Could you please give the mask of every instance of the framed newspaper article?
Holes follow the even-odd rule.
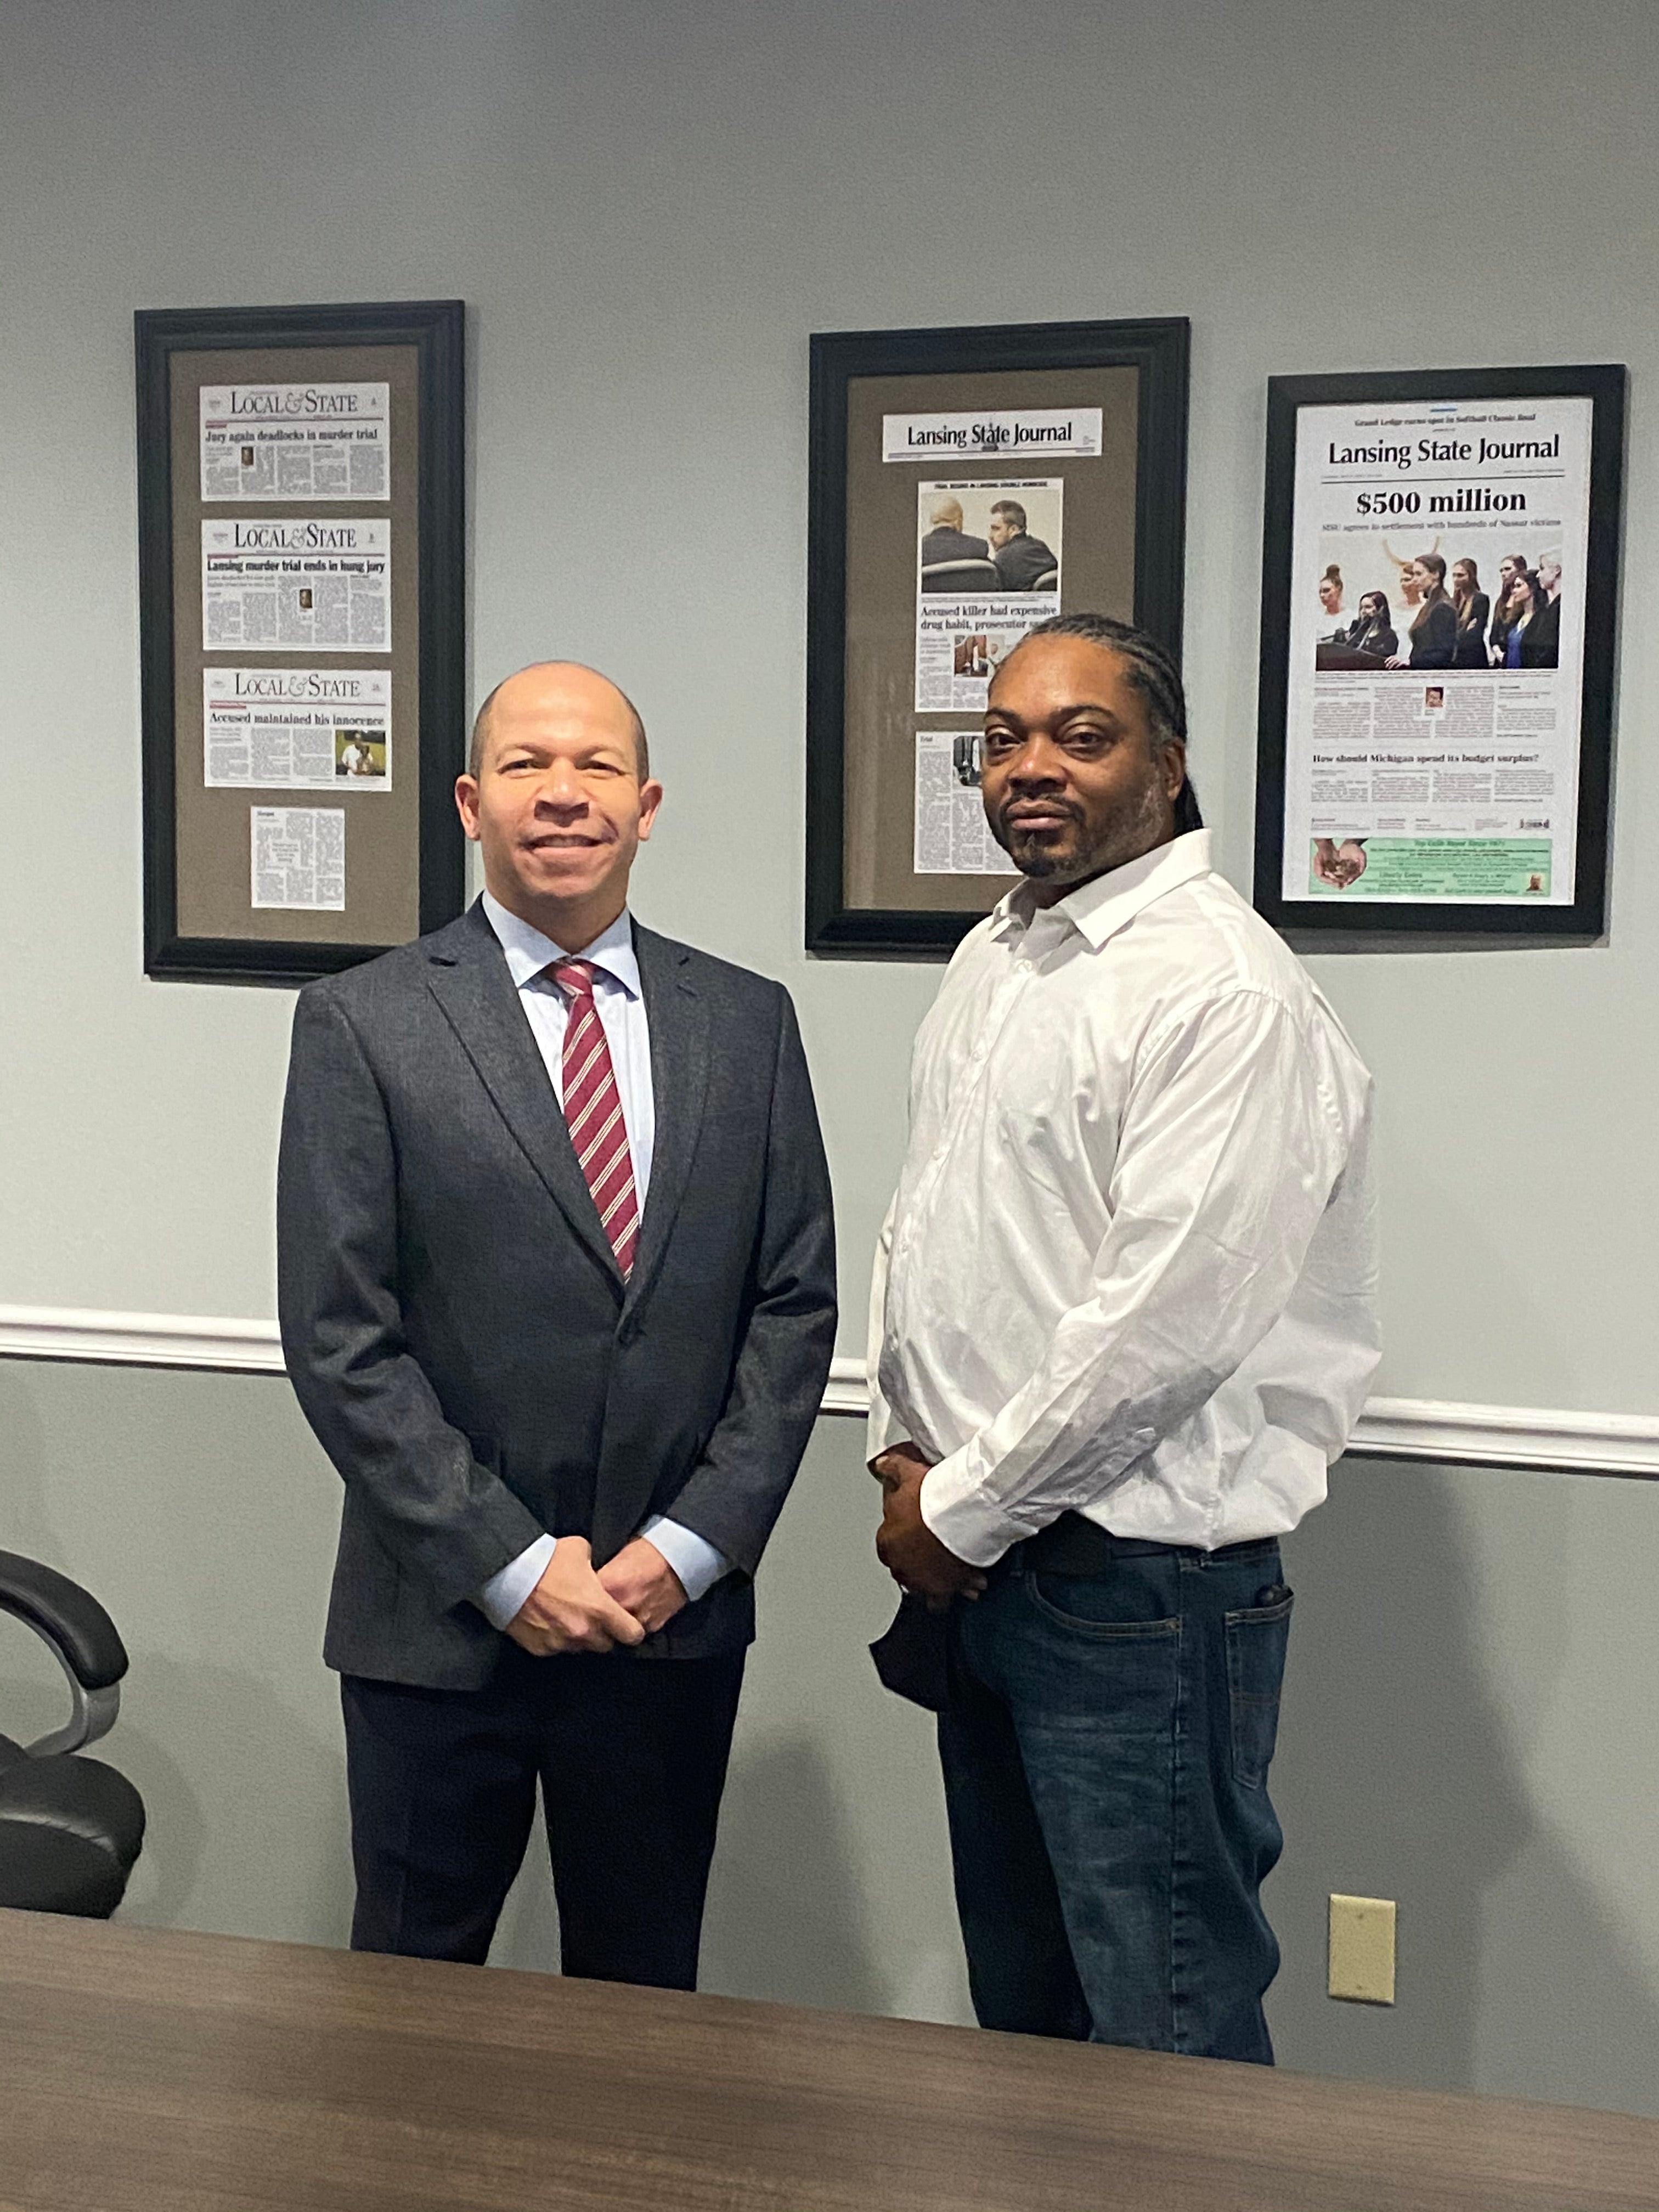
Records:
[[[158,979],[292,985],[354,964],[454,917],[465,901],[465,844],[451,793],[465,751],[463,305],[439,302],[137,313],[136,317],[143,808],[145,973]]]
[[[1168,319],[814,335],[811,343],[807,694],[806,948],[842,957],[945,955],[1016,879],[988,830],[979,790],[979,748],[988,685],[1002,658],[1039,622],[1064,611],[1096,611],[1141,623],[1179,656],[1182,627],[1189,325]]]
[[[1403,933],[1477,939],[1595,941],[1605,930],[1619,541],[1627,372],[1620,365],[1273,378],[1269,382],[1254,903],[1289,933],[1366,939]]]

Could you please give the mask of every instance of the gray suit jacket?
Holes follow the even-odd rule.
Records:
[[[288,1367],[302,1408],[346,1486],[325,1657],[340,1671],[431,1687],[479,1687],[495,1664],[501,1640],[473,1602],[485,1582],[543,1532],[586,1534],[601,1565],[658,1510],[717,1546],[738,1570],[640,1648],[640,1656],[697,1656],[740,1647],[753,1636],[752,1575],[803,1453],[828,1372],[835,1328],[833,1236],[827,1170],[793,1009],[782,987],[635,927],[650,1037],[657,1139],[635,1267],[624,1288],[501,949],[479,904],[453,925],[299,994],[283,1130],[278,1188],[279,1312]]]

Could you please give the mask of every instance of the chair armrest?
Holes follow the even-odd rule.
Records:
[[[100,1603],[74,1581],[46,1565],[0,1550],[0,1611],[15,1614],[53,1646],[70,1677],[85,1692],[102,1691],[118,1682],[128,1668],[128,1656],[115,1626]]]

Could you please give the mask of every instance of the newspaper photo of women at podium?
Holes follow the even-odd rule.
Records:
[[[1452,598],[1456,626],[1453,665],[1461,669],[1485,670],[1490,665],[1487,644],[1487,631],[1490,605],[1488,595],[1480,590],[1477,564],[1474,559],[1463,556],[1452,565]]]
[[[1402,611],[1401,625],[1408,632],[1420,606],[1424,585],[1415,558],[1394,555],[1385,538],[1383,541],[1383,553],[1399,572],[1399,599]],[[1437,539],[1435,550],[1438,550]]]
[[[1446,562],[1437,551],[1417,556],[1411,564],[1411,580],[1419,604],[1405,640],[1410,651],[1389,657],[1388,665],[1394,668],[1447,667],[1452,665],[1456,645],[1456,618],[1450,595],[1445,588]]]
[[[1318,641],[1349,641],[1350,620],[1343,599],[1343,580],[1340,568],[1334,563],[1327,568],[1317,586],[1322,611],[1321,623],[1317,634]]]
[[[1540,611],[1539,631],[1534,642],[1538,658],[1530,665],[1555,667],[1559,662],[1560,595],[1563,572],[1559,555],[1548,553],[1539,556],[1535,574],[1545,602]]]
[[[1526,555],[1513,551],[1504,556],[1499,565],[1497,603],[1492,611],[1487,640],[1488,663],[1496,668],[1504,665],[1505,642],[1510,617],[1510,595],[1516,577],[1527,570],[1528,564]]]
[[[1508,598],[1503,667],[1510,670],[1555,667],[1559,662],[1559,616],[1551,612],[1552,604],[1537,572],[1525,568],[1514,578]]]
[[[1340,565],[1328,561],[1318,582],[1322,612],[1316,632],[1315,666],[1321,672],[1365,672],[1411,665],[1410,629],[1423,611],[1425,596],[1434,580],[1433,572],[1413,557],[1397,555],[1382,538],[1380,550],[1360,549],[1355,557],[1361,580],[1357,614],[1345,630],[1331,627],[1332,602],[1341,609],[1344,584]],[[1392,583],[1387,592],[1364,581],[1365,569],[1383,567],[1397,581],[1399,615],[1391,609]],[[1438,538],[1433,554],[1424,559],[1438,558]]]
[[[1382,665],[1398,651],[1398,636],[1392,624],[1389,599],[1380,591],[1363,592],[1359,599],[1358,617],[1350,630],[1346,642],[1351,652],[1360,657],[1359,665]]]

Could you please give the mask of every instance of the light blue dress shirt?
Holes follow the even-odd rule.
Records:
[[[550,963],[577,957],[593,964],[595,1005],[610,1051],[628,1135],[641,1213],[646,1206],[654,1146],[655,1120],[647,1021],[628,909],[578,954],[568,953],[484,891],[484,912],[502,947],[518,995],[556,1094],[562,1108],[562,1048],[568,1018],[568,1001],[544,973]],[[730,1561],[707,1540],[663,1516],[653,1516],[640,1529],[671,1566],[693,1602],[730,1570]],[[555,1554],[556,1539],[544,1534],[485,1583],[477,1601],[493,1626],[504,1631],[522,1607]]]

